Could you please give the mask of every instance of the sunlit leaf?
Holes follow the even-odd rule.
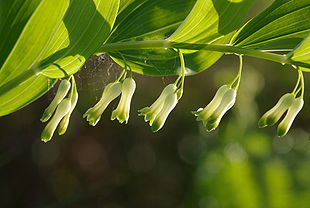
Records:
[[[152,1],[147,1],[131,0],[130,4],[123,2],[121,8],[122,11],[117,19],[116,29],[112,33],[110,40],[114,42],[127,41],[158,40],[165,39],[170,36],[169,40],[176,41],[201,41],[205,43],[210,43],[216,41],[216,43],[225,44],[229,43],[230,33],[237,29],[241,23],[252,0],[247,0],[236,2],[224,0],[201,0],[197,1],[173,0],[168,1],[164,0]],[[144,50],[111,52],[109,53],[117,63],[124,66],[124,60],[130,66],[133,71],[147,75],[178,75],[180,65],[177,51],[170,49],[162,50]],[[222,54],[218,52],[204,51],[199,51],[185,56],[188,70],[187,75],[194,74],[208,68],[218,60]],[[186,31],[194,26],[195,30],[187,34]],[[186,16],[190,13],[189,17]]]
[[[303,63],[304,67],[306,67],[302,70],[306,71],[310,71],[310,35],[305,39],[293,52],[289,54],[290,59],[295,62]]]
[[[276,0],[270,7],[247,23],[239,32],[234,39],[233,45],[245,48],[268,50],[289,50],[295,48],[303,39],[307,37],[310,31],[310,0]]]
[[[60,1],[54,0],[42,0],[32,14],[13,47],[5,61],[0,70],[0,86],[6,83],[20,74],[27,70],[36,63],[40,60],[44,52],[45,52],[46,46],[50,41],[59,25],[69,5],[69,0]],[[25,11],[22,9],[15,12],[18,12],[8,18],[7,22],[14,22],[15,16],[24,15],[20,13]],[[3,27],[1,32],[10,42],[10,34],[6,33],[11,31],[9,29],[7,32],[5,27]],[[16,35],[11,37],[15,40]],[[29,11],[33,9],[29,9]]]
[[[119,6],[119,0],[73,0],[67,13],[63,21],[52,40],[48,46],[47,54],[45,54],[45,58],[42,62],[43,68],[42,72],[43,74],[52,78],[61,78],[73,74],[79,70],[90,56],[95,53],[98,48],[106,41],[114,24]]]
[[[63,17],[69,5],[69,1],[42,0],[24,26],[23,31],[17,38],[14,48],[6,60],[0,71],[0,101],[7,100],[8,96],[18,95],[15,100],[11,100],[0,106],[1,115],[12,112],[33,101],[45,93],[51,85],[51,79],[44,77],[43,75],[53,78],[62,78],[78,71],[85,62],[106,40],[113,26],[119,6],[119,1],[113,0],[74,0],[70,2],[70,6],[63,20]],[[28,70],[31,67],[41,74],[39,80],[37,73],[25,78],[15,77]],[[11,15],[12,18],[18,17],[23,10],[19,9],[16,13]],[[25,90],[20,86],[24,86],[29,85]],[[1,33],[7,35],[6,31],[2,30]],[[21,5],[26,7],[30,5]]]
[[[253,0],[228,1],[226,0],[198,0],[191,12],[180,27],[179,26],[178,30],[168,39],[174,42],[201,43],[208,43],[226,35],[238,29],[242,23],[247,12]]]
[[[23,30],[29,19],[42,0],[0,0],[0,40],[1,38],[0,45],[0,49],[1,53],[0,60],[0,69],[4,62],[10,53],[16,42]]]
[[[42,75],[38,75],[40,76],[33,76],[25,81],[21,83],[17,86],[13,88],[11,87],[7,88],[6,85],[2,86],[0,89],[0,116],[3,116],[14,112],[24,107],[28,104],[37,99],[42,95],[46,93],[49,89],[51,89],[56,81],[57,80],[51,79],[50,79]]]
[[[3,41],[0,46],[2,56],[0,61],[1,65],[0,74],[0,116],[6,115],[15,111],[30,103],[42,95],[52,86],[54,81],[49,79],[44,76],[33,73],[25,78],[17,78],[20,74],[25,74],[29,68],[39,61],[46,49],[46,45],[49,43],[61,21],[69,5],[69,0],[59,2],[55,0],[28,0],[24,1],[18,0],[12,1],[6,0],[1,2],[1,8],[4,9],[2,14],[4,18],[0,26],[0,34]],[[21,82],[11,81],[14,79]]]

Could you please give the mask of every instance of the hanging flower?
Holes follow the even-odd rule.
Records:
[[[304,100],[302,98],[299,98],[295,99],[289,108],[287,113],[283,120],[282,120],[278,126],[277,131],[277,135],[280,137],[285,136],[289,130],[293,122],[297,115],[301,110],[304,104]]]
[[[236,100],[237,91],[234,89],[230,88],[226,85],[220,87],[212,100],[204,109],[200,109],[196,112],[194,112],[194,115],[197,116],[197,121],[202,121],[207,130],[207,131],[211,131],[217,128],[222,118],[229,109],[231,109],[234,104]]]
[[[76,106],[78,99],[78,94],[76,86],[74,81],[74,86],[72,87],[72,91],[70,97],[71,107],[69,111],[66,115],[62,120],[59,125],[58,130],[58,134],[61,135],[65,134],[66,131],[68,127],[71,115]]]
[[[258,126],[261,128],[268,126],[271,126],[275,124],[289,108],[292,104],[294,101],[294,95],[287,93],[281,97],[275,106],[264,114],[261,118],[258,123]]]
[[[71,86],[71,83],[67,80],[62,80],[59,86],[56,94],[54,98],[50,104],[45,110],[42,116],[41,121],[44,122],[48,121],[61,101],[64,99],[68,92]]]
[[[114,82],[107,85],[104,90],[101,98],[97,104],[93,107],[87,110],[87,112],[82,116],[85,118],[86,118],[90,125],[95,126],[98,122],[100,119],[102,114],[106,108],[110,103],[111,102],[121,94],[122,89],[122,85],[121,83],[117,81],[118,82]]]
[[[129,117],[130,107],[132,98],[136,88],[136,84],[134,80],[131,78],[126,78],[123,83],[122,86],[122,93],[120,101],[117,107],[112,113],[111,120],[119,119],[117,120],[121,123],[126,122],[126,124],[127,124]]]
[[[177,89],[177,86],[174,84],[168,84],[170,85],[166,86],[158,98],[150,107],[146,107],[140,110],[139,109],[140,116],[144,116],[144,120],[147,122],[148,122],[148,120],[151,127],[153,123],[157,116],[161,111],[163,108],[165,104],[166,98],[170,95],[175,93]]]
[[[178,97],[176,93],[172,93],[174,94],[169,94],[165,99],[164,103],[161,109],[155,118],[151,125],[152,126],[151,128],[153,132],[157,132],[158,131],[163,127],[166,120],[171,112],[175,107],[178,101]]]
[[[201,108],[194,112],[192,113],[198,118],[195,120],[200,121],[204,121],[208,119],[220,104],[224,95],[229,89],[230,88],[226,85],[224,85],[218,89],[214,97],[210,103],[204,108]]]
[[[46,126],[43,131],[41,135],[41,140],[45,142],[49,142],[52,137],[59,123],[64,116],[70,111],[71,105],[71,100],[67,98],[63,100],[62,100],[59,105],[58,105],[55,113],[52,118]]]

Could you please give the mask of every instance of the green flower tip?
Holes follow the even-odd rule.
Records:
[[[50,141],[58,125],[65,115],[68,114],[71,108],[71,100],[67,98],[67,99],[62,100],[60,104],[58,105],[55,113],[52,118],[46,126],[43,131],[41,135],[41,140],[45,142],[46,142]]]
[[[146,107],[140,110],[139,111],[139,115],[144,117],[145,122],[149,122],[149,125],[152,126],[152,131],[155,132],[159,131],[163,126],[167,118],[170,113],[174,108],[177,103],[178,99],[178,96],[176,92],[177,88],[178,87],[174,84],[170,84],[164,88],[162,92],[158,98],[150,107]]]
[[[219,88],[211,102],[204,108],[200,108],[195,112],[192,113],[197,117],[196,121],[202,121],[204,126],[205,126],[207,131],[212,131],[217,128],[222,118],[229,109],[231,109],[234,104],[236,100],[237,91],[234,89],[230,88],[226,85],[223,86]]]
[[[294,100],[291,106],[290,106],[286,115],[279,125],[278,126],[277,131],[277,135],[280,137],[282,137],[286,135],[291,127],[293,122],[295,119],[297,115],[301,110],[304,104],[304,102],[302,98],[298,98]]]
[[[122,84],[119,82],[114,82],[107,85],[104,90],[101,98],[97,104],[93,107],[87,110],[85,114],[84,112],[83,118],[86,118],[90,125],[95,126],[99,121],[101,117],[101,116],[106,108],[110,103],[111,102],[121,94],[122,90]]]
[[[122,87],[121,98],[119,103],[116,109],[112,112],[111,119],[111,120],[115,120],[116,119],[121,123],[126,122],[126,124],[128,123],[130,108],[132,98],[136,88],[136,84],[134,80],[131,78],[126,78],[123,83]]]
[[[62,80],[59,86],[56,94],[54,98],[50,104],[45,110],[40,120],[41,122],[45,122],[49,120],[53,114],[55,110],[61,101],[64,99],[68,92],[71,86],[71,83],[67,80]]]
[[[278,122],[279,120],[283,115],[289,108],[291,106],[295,99],[293,95],[289,93],[283,95],[276,104],[276,105],[264,114],[261,118],[258,123],[259,128],[263,128],[267,126],[271,126]]]

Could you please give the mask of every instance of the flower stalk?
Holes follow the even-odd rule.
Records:
[[[278,126],[277,129],[277,134],[280,138],[286,135],[291,127],[297,115],[301,110],[304,104],[303,95],[304,97],[304,79],[302,71],[298,70],[298,79],[293,91],[282,96],[274,107],[265,113],[259,121],[258,126],[261,128],[268,126],[271,126],[278,122],[283,115],[285,114],[285,116]],[[298,97],[299,92],[300,96]]]

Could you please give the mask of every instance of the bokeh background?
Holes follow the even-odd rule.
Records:
[[[57,88],[53,89],[46,95],[34,103],[19,111],[8,116],[0,118],[0,207],[47,208],[71,207],[78,208],[90,207],[99,208],[279,208],[310,208],[310,151],[309,136],[310,108],[307,104],[310,100],[308,84],[305,99],[306,103],[302,111],[298,116],[289,134],[283,138],[276,138],[276,128],[258,129],[257,122],[260,116],[275,104],[281,95],[292,90],[297,78],[296,71],[290,67],[267,61],[246,57],[244,71],[236,105],[225,116],[219,128],[210,134],[206,132],[201,123],[196,122],[191,112],[205,106],[212,98],[218,87],[232,80],[237,73],[238,59],[235,55],[226,55],[214,66],[202,73],[186,79],[184,96],[170,116],[164,128],[160,132],[153,134],[142,118],[137,116],[137,110],[151,104],[160,93],[163,87],[173,81],[176,77],[147,77],[136,74],[134,76],[138,86],[132,104],[130,119],[128,125],[121,125],[109,119],[112,110],[118,105],[114,101],[105,112],[97,127],[90,127],[81,115],[98,100],[105,85],[116,78],[121,69],[107,56],[94,56],[76,76],[80,98],[78,105],[72,117],[68,132],[62,137],[56,136],[46,144],[40,141],[40,134],[44,126],[39,120],[44,109],[52,100]],[[269,4],[270,0],[255,1],[248,18],[252,17]],[[310,80],[310,76],[306,73],[306,81]]]

